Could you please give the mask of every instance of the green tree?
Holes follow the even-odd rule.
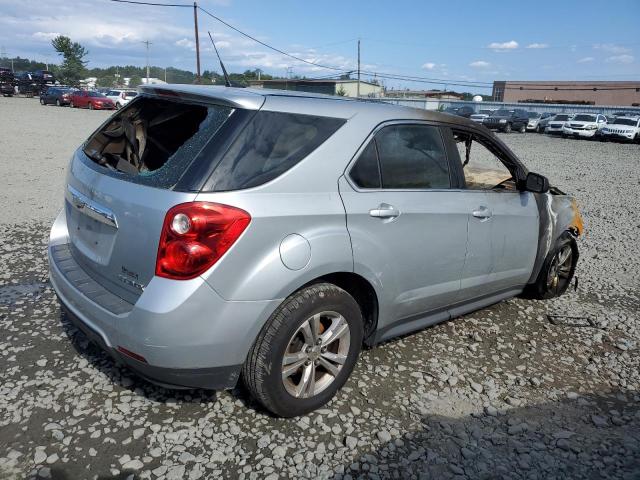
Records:
[[[110,88],[117,84],[117,80],[115,76],[107,74],[105,75],[97,78],[96,85],[100,87],[110,87]]]
[[[135,75],[130,78],[128,87],[129,86],[131,88],[135,88],[142,84],[142,78],[139,76],[137,76]]]
[[[83,59],[89,53],[83,46],[76,42],[72,42],[70,38],[65,36],[60,35],[52,40],[52,45],[58,54],[62,56],[64,60],[59,70],[59,75],[62,81],[70,85],[77,86],[86,73],[86,66],[88,62]]]
[[[336,95],[341,96],[346,96],[347,94],[347,92],[343,85],[340,85],[336,91]]]

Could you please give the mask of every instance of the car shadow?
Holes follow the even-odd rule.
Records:
[[[516,408],[492,409],[455,416],[433,414],[415,415],[415,429],[358,456],[343,467],[337,478],[438,478],[508,479],[517,478],[613,478],[640,479],[640,397],[634,392],[613,391],[580,395],[569,399],[565,393],[562,400]],[[429,401],[416,405],[415,411],[429,412]]]

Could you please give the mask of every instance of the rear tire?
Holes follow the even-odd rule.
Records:
[[[344,384],[355,366],[363,340],[363,320],[359,305],[346,291],[330,283],[318,283],[299,290],[283,302],[263,327],[249,353],[242,372],[244,382],[251,395],[268,410],[281,417],[295,417],[312,411],[327,403]]]
[[[88,103],[88,108],[91,110],[95,109],[94,108],[93,103],[91,102]]]
[[[56,99],[56,106],[59,107],[61,106],[61,103],[59,99]]]
[[[40,104],[44,106],[45,104],[46,106],[46,103],[44,99],[42,98],[40,98]]]
[[[72,101],[71,100],[69,105],[71,109],[72,107],[72,109],[75,108],[74,102]]]
[[[523,125],[519,128],[518,132],[522,134],[526,133],[526,127],[527,126]]]
[[[574,275],[579,255],[577,244],[574,238],[569,232],[565,232],[556,242],[555,246],[549,253],[546,258],[534,284],[528,286],[526,292],[528,297],[538,299],[548,299],[560,296],[566,291],[569,286]]]
[[[512,127],[510,123],[507,123],[503,130],[505,134],[506,133],[511,133],[512,129]]]

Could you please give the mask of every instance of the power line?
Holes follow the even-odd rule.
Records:
[[[288,53],[282,50],[268,44],[242,31],[218,17],[202,7],[198,7],[201,11],[229,28],[263,46],[295,60],[317,67],[343,72],[345,72],[344,68],[325,65],[313,62]]]
[[[193,8],[193,5],[185,4],[170,4],[151,2],[131,0],[110,0],[110,1],[119,3],[123,3],[141,5],[153,6],[174,7],[180,7]]]
[[[439,84],[475,88],[491,88],[494,82],[468,81],[452,79],[445,79],[406,75],[383,72],[360,70],[360,73],[372,76],[383,78],[410,82],[441,85]],[[210,17],[243,36],[267,48],[280,54],[295,60],[312,66],[336,71],[342,74],[353,72],[344,68],[313,62],[292,54],[266,43],[232,25],[221,18],[213,14],[203,7],[197,6],[198,9]],[[550,91],[587,91],[610,90],[634,90],[638,88],[634,87],[604,87],[564,88],[549,87],[548,84],[535,84],[531,83],[524,87],[510,87],[506,86],[504,90],[527,90]],[[172,7],[186,7],[193,8],[193,5],[183,4],[170,4],[150,2],[134,0],[109,0],[114,2],[145,5]],[[343,42],[335,42],[338,43],[345,43],[354,40],[348,40]]]

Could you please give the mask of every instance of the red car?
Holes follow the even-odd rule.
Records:
[[[73,92],[70,97],[70,107],[74,108],[74,107],[94,109],[105,109],[110,110],[115,109],[115,105],[112,100],[109,99],[104,95],[98,92],[77,90]]]

